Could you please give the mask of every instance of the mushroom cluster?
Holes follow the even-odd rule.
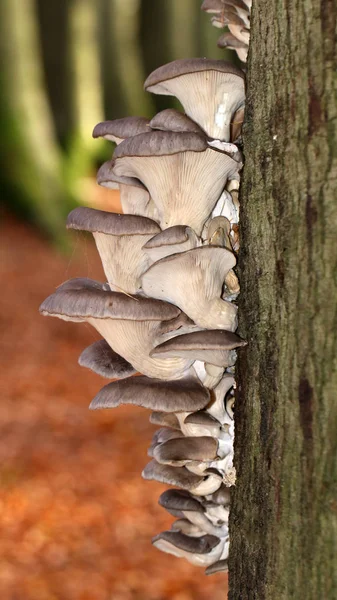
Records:
[[[132,117],[97,124],[92,135],[113,141],[116,145],[112,158],[98,170],[98,183],[107,187],[119,187],[124,214],[115,214],[84,207],[75,208],[68,217],[67,228],[92,232],[107,279],[103,284],[83,277],[67,281],[41,304],[41,314],[76,322],[87,322],[97,330],[102,338],[84,350],[78,360],[81,365],[110,380],[90,403],[91,410],[113,408],[123,404],[134,404],[151,410],[150,422],[158,426],[148,452],[151,460],[144,469],[142,477],[176,486],[160,495],[159,503],[176,518],[171,529],[156,536],[152,542],[157,548],[205,567],[208,575],[226,569],[229,543],[228,520],[231,487],[235,482],[233,463],[234,420],[234,369],[237,349],[246,344],[235,332],[237,325],[237,307],[235,303],[239,290],[235,267],[238,248],[238,193],[242,156],[239,146],[240,129],[235,116],[243,110],[245,96],[243,72],[232,65],[219,60],[191,59],[174,61],[154,71],[145,81],[145,89],[154,93],[177,96],[186,113],[170,109],[162,111],[151,120]]]
[[[228,32],[222,34],[218,40],[218,46],[221,48],[227,48],[235,50],[239,58],[242,62],[246,63],[250,36],[250,13],[252,0],[204,0],[201,7],[202,10],[213,15],[210,22],[217,28],[228,27]]]

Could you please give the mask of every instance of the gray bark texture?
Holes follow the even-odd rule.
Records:
[[[247,110],[244,129],[245,166],[241,194],[239,277],[241,285],[239,305],[239,332],[250,344],[239,353],[237,386],[235,460],[237,478],[230,518],[229,600],[333,600],[337,599],[336,562],[337,518],[336,480],[337,408],[337,201],[336,196],[337,164],[336,0],[254,0],[253,5],[252,30],[247,77]]]

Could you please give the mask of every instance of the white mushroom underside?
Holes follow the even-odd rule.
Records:
[[[211,149],[207,149],[202,152],[183,152],[171,155],[140,157],[127,157],[117,158],[114,169],[116,175],[130,176],[139,178],[148,189],[157,208],[162,229],[175,225],[188,225],[200,236],[204,224],[215,206],[219,198],[229,176],[234,177],[241,165],[225,154]]]
[[[122,291],[132,294],[136,293],[140,290],[141,284],[140,277],[150,265],[150,261],[148,256],[141,248],[154,234],[138,235],[110,235],[98,232],[94,232],[93,234],[107,280],[110,286],[111,290],[119,292]]]
[[[144,321],[137,321],[89,318],[88,321],[106,340],[112,349],[132,364],[135,369],[141,373],[149,377],[165,380],[173,380],[182,378],[187,372],[193,361],[179,358],[167,359],[163,360],[151,358],[148,353],[154,348],[158,326],[158,322]]]
[[[137,187],[123,184],[119,184],[121,205],[124,214],[130,214],[148,217],[156,221],[159,220],[158,212],[147,190]]]
[[[149,90],[157,93],[176,96],[182,104],[187,115],[201,126],[208,136],[216,139],[230,141],[230,125],[233,114],[242,106],[244,99],[244,80],[234,74],[211,70],[182,75],[158,84]]]

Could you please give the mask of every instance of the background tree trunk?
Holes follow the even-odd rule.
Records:
[[[337,337],[336,180],[337,174],[336,5],[334,0],[254,0],[253,5],[252,33],[248,70],[247,110],[244,137],[245,163],[241,200],[240,302],[240,334],[249,341],[248,347],[239,354],[235,458],[238,478],[231,511],[230,600],[319,600],[337,599],[336,564],[337,514],[336,487],[337,363]]]

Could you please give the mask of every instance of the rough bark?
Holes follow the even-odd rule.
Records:
[[[336,564],[337,515],[336,487],[337,396],[337,269],[336,246],[337,111],[335,26],[337,8],[334,0],[254,0],[253,5],[252,34],[247,77],[247,112],[244,130],[245,167],[241,198],[240,224],[242,245],[239,261],[240,288],[240,334],[249,341],[249,346],[240,353],[236,410],[236,438],[235,455],[237,474],[230,524],[231,546],[229,566],[229,600],[337,599]]]

